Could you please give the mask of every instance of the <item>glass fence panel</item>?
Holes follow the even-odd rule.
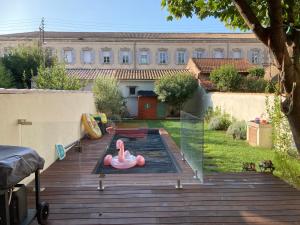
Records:
[[[191,167],[195,173],[195,178],[199,179],[202,184],[203,182],[203,160],[204,152],[203,154],[204,148],[204,126],[203,119],[186,112],[181,111],[180,116],[180,121],[181,125],[180,136],[181,151],[183,158]]]

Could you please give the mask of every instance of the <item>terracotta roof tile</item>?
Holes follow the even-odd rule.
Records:
[[[227,59],[205,58],[197,59],[193,58],[192,60],[201,72],[206,74],[211,72],[215,69],[218,68],[223,65],[232,65],[236,68],[238,72],[243,73],[249,72],[248,71],[248,69],[253,67],[256,65],[251,64],[248,60],[244,59]]]
[[[128,69],[87,69],[79,68],[77,69],[67,69],[67,72],[69,76],[77,77],[78,78],[84,80],[92,80],[102,76],[111,77],[113,77],[119,80],[155,80],[169,74],[171,75],[179,72],[188,73],[190,71],[183,69],[146,69],[142,70],[142,69],[138,70]]]

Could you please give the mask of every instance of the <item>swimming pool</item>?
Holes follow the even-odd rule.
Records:
[[[98,162],[93,172],[97,174],[101,173],[108,174],[119,174],[142,173],[176,173],[180,171],[180,168],[172,154],[167,147],[167,146],[161,136],[158,129],[123,129],[121,130],[117,130],[109,146],[104,155]],[[125,145],[125,149],[130,151],[131,154],[136,155],[140,155],[144,156],[146,162],[143,167],[134,167],[129,169],[123,170],[116,169],[110,166],[104,166],[103,161],[105,155],[110,154],[114,156],[118,154],[118,150],[116,148],[116,141],[119,139],[123,140]]]

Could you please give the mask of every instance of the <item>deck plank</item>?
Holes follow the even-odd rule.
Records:
[[[103,224],[187,224],[210,225],[226,224],[230,225],[245,224],[300,225],[300,192],[272,175],[267,173],[215,173],[206,175],[204,184],[200,184],[192,178],[193,173],[189,166],[182,161],[178,148],[173,140],[166,134],[162,136],[183,171],[177,174],[111,174],[105,176],[104,183],[106,187],[104,191],[97,191],[99,176],[92,172],[99,158],[105,154],[105,150],[112,137],[108,135],[99,140],[84,140],[82,154],[73,149],[68,152],[65,160],[56,162],[41,174],[41,185],[47,189],[41,193],[42,199],[48,201],[51,209],[48,224],[52,225]],[[180,178],[184,184],[184,190],[178,190],[174,189],[175,181]],[[28,198],[31,205],[35,204],[33,193],[29,187],[29,194]],[[38,224],[35,220],[32,224]]]

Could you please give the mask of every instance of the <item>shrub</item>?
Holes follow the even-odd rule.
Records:
[[[221,115],[223,116],[218,116],[211,118],[210,122],[209,123],[208,128],[211,130],[227,130],[228,128],[231,124],[232,123],[230,119],[227,115]]]
[[[233,91],[238,90],[239,84],[242,78],[242,77],[232,65],[224,65],[219,68],[212,71],[210,75],[210,77],[211,81],[215,84],[220,91]]]
[[[264,68],[260,67],[253,67],[255,68],[251,68],[248,70],[249,76],[257,78],[263,78],[265,73],[265,72]]]
[[[64,65],[56,63],[56,64],[51,67],[49,67],[45,68],[44,66],[40,66],[38,70],[38,76],[34,78],[35,83],[37,88],[40,89],[45,89],[66,90],[78,90],[84,86],[84,84],[78,79],[77,78],[68,76]]]
[[[0,88],[10,88],[14,87],[14,83],[13,78],[11,75],[11,73],[7,70],[6,69],[2,63],[0,63]]]
[[[211,118],[219,116],[223,115],[222,114],[221,109],[220,107],[216,107],[215,109],[212,107],[208,107],[208,108],[205,114],[204,118],[205,122],[209,123],[208,122],[212,119]]]
[[[165,102],[177,109],[181,109],[183,106],[184,102],[188,100],[193,94],[197,88],[198,87],[198,83],[196,79],[191,75],[187,73],[176,73],[178,74],[164,76],[160,79],[155,82],[154,92],[158,95],[158,99],[163,102]]]
[[[50,60],[48,60],[49,55],[43,53],[36,43],[29,46],[20,45],[12,50],[9,54],[3,56],[2,61],[6,69],[11,72],[11,74],[13,77],[16,88],[31,88],[31,81],[32,77],[37,75],[39,67],[43,65],[47,67],[52,65],[53,62]]]
[[[107,114],[109,117],[117,117],[123,114],[125,103],[124,98],[123,98],[119,89],[119,84],[117,80],[113,78],[109,78],[102,77],[98,78],[97,78],[94,84],[93,89],[96,107],[99,112],[103,112]]]
[[[246,92],[250,92],[261,93],[268,91],[268,92],[272,92],[269,88],[267,91],[267,89],[269,82],[265,80],[262,78],[257,78],[259,79],[252,77],[245,77],[244,79],[243,77],[241,84],[242,82],[242,90]]]
[[[237,121],[235,122],[234,122],[229,126],[227,130],[227,134],[231,136],[235,139],[239,139],[244,140],[246,139],[247,131],[246,132],[247,126],[247,125],[245,121]]]

